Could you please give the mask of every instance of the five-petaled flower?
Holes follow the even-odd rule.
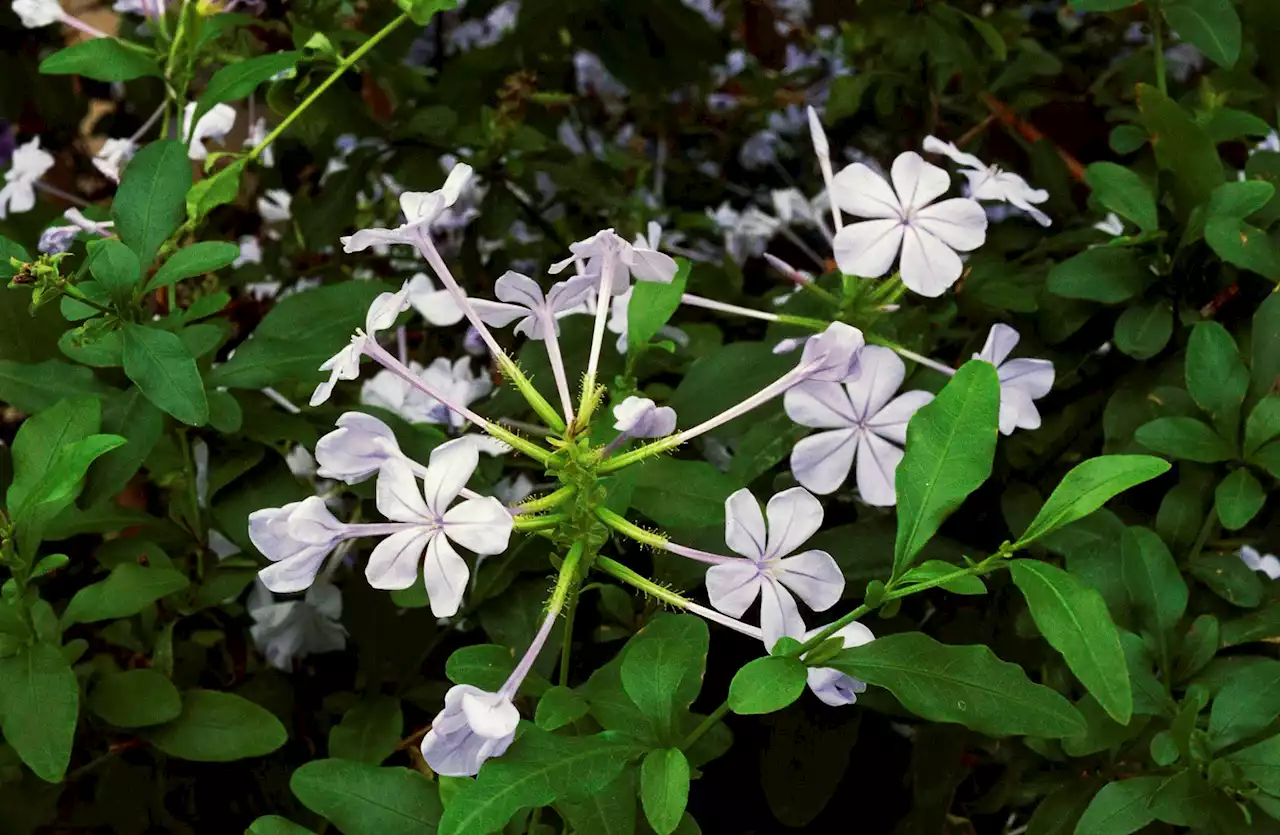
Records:
[[[363,330],[358,329],[349,344],[320,366],[319,370],[331,372],[328,380],[318,385],[309,401],[313,407],[324,403],[330,396],[334,387],[339,380],[355,380],[359,375],[359,364],[367,343],[376,338],[376,333],[391,326],[399,314],[408,308],[408,288],[406,284],[397,293],[382,293],[374,300],[366,314],[365,326]]]
[[[1002,434],[1010,435],[1017,429],[1038,429],[1041,424],[1041,417],[1033,401],[1044,397],[1052,388],[1056,376],[1052,362],[1043,359],[1021,358],[1009,360],[1008,356],[1019,342],[1020,333],[1008,325],[996,324],[991,329],[983,349],[973,357],[996,365],[1000,387],[999,428]]]
[[[671,257],[654,249],[631,244],[616,234],[613,228],[601,230],[588,238],[569,245],[572,256],[552,265],[548,271],[552,274],[558,274],[575,261],[583,261],[585,274],[601,280],[607,266],[611,274],[610,292],[615,295],[627,291],[630,278],[670,284],[677,270],[677,265]]]
[[[11,168],[5,173],[5,184],[0,190],[0,219],[4,219],[9,213],[21,213],[31,210],[36,203],[35,186],[37,182],[55,163],[54,157],[40,147],[40,138],[36,136],[13,151]]]
[[[1280,580],[1280,558],[1274,555],[1268,554],[1263,555],[1256,549],[1250,546],[1242,546],[1239,552],[1239,558],[1248,568],[1256,572],[1261,572],[1272,580]]]
[[[508,271],[495,283],[495,294],[500,301],[474,299],[473,304],[484,323],[496,327],[504,327],[516,321],[514,333],[524,335],[533,340],[544,340],[549,332],[559,333],[558,319],[581,307],[594,288],[594,280],[585,276],[580,276],[556,283],[545,295],[536,281],[519,273]]]
[[[488,758],[502,756],[513,741],[520,717],[510,695],[504,691],[488,692],[472,685],[458,684],[446,691],[444,709],[433,718],[430,730],[424,739],[421,748],[424,759],[436,774],[453,777],[474,776]]]
[[[439,289],[426,273],[418,272],[411,277],[408,283],[409,301],[414,308],[429,324],[440,327],[456,325],[463,318],[464,312],[451,292],[446,289]]]
[[[230,106],[222,103],[216,104],[201,116],[193,128],[191,123],[198,106],[198,102],[190,102],[185,106],[183,114],[182,135],[188,142],[188,157],[193,160],[205,160],[208,156],[208,150],[204,144],[206,140],[221,140],[233,130],[236,119],[236,110]]]
[[[249,537],[256,548],[273,563],[259,572],[259,578],[269,590],[281,594],[301,591],[312,584],[325,559],[341,541],[349,537],[348,527],[334,517],[320,497],[312,496],[300,502],[294,502],[279,508],[268,508],[255,511],[249,515]]]
[[[429,192],[403,192],[399,199],[401,209],[405,217],[405,222],[394,229],[377,228],[363,229],[340,239],[346,253],[360,252],[374,245],[398,244],[417,245],[427,238],[432,224],[444,214],[460,197],[472,177],[473,169],[465,163],[459,163],[451,169],[442,188]]]
[[[968,180],[970,197],[979,201],[998,201],[1008,203],[1027,213],[1042,226],[1050,226],[1052,222],[1046,214],[1034,205],[1048,200],[1049,193],[1042,189],[1034,189],[1021,176],[992,165],[988,166],[975,156],[960,150],[953,144],[928,136],[924,141],[923,147],[926,152],[944,155],[964,168],[961,172]]]
[[[246,610],[254,622],[249,632],[255,644],[274,668],[287,672],[291,671],[295,661],[312,654],[339,651],[345,647],[347,634],[341,623],[342,599],[339,588],[327,582],[318,582],[311,586],[302,599],[277,600],[261,581],[256,581],[246,604]]]
[[[811,691],[825,704],[835,707],[855,704],[857,700],[857,695],[865,692],[867,684],[845,673],[830,667],[808,667],[807,672],[807,684]],[[869,628],[859,622],[855,621],[834,632],[832,637],[839,638],[845,648],[861,646],[874,640],[874,635]],[[808,640],[821,632],[824,627],[819,627],[796,637],[801,640]]]
[[[861,351],[861,374],[853,381],[843,384],[808,380],[788,390],[783,400],[789,418],[801,425],[824,430],[803,438],[794,446],[790,463],[797,482],[818,494],[832,493],[844,482],[856,460],[858,489],[863,502],[880,507],[895,504],[895,471],[902,458],[908,420],[920,408],[934,398],[931,393],[914,390],[894,397],[905,376],[905,364],[891,349],[869,345]]]

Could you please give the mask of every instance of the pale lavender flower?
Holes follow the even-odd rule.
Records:
[[[1007,203],[1029,214],[1042,226],[1050,226],[1052,222],[1048,216],[1033,204],[1044,203],[1050,195],[1045,190],[1032,188],[1022,177],[993,165],[987,165],[974,155],[961,151],[952,143],[947,143],[929,135],[923,143],[924,151],[944,155],[964,168],[961,173],[967,178],[971,198],[980,201],[998,201]]]
[[[347,632],[340,622],[342,611],[341,593],[336,586],[326,582],[317,582],[309,588],[303,598],[277,601],[270,590],[259,579],[254,585],[246,604],[247,611],[254,622],[250,629],[250,636],[270,665],[284,672],[291,672],[295,662],[310,655],[343,650],[346,644]]]
[[[549,332],[559,333],[558,319],[583,305],[594,288],[596,280],[587,276],[580,276],[554,284],[546,295],[537,282],[527,276],[509,270],[495,283],[495,294],[500,301],[474,299],[473,304],[481,319],[492,327],[504,327],[516,321],[513,333],[537,340],[545,340]]]
[[[393,229],[377,228],[363,229],[340,239],[346,253],[359,252],[376,245],[400,244],[417,245],[428,235],[430,228],[460,197],[472,177],[473,169],[465,163],[458,163],[450,172],[442,188],[431,192],[403,192],[398,200],[406,222]]]
[[[669,435],[675,431],[677,417],[675,411],[670,407],[658,407],[652,399],[630,396],[613,409],[615,421],[614,428],[630,438],[655,438]]]
[[[1271,580],[1280,580],[1280,558],[1270,554],[1263,555],[1256,549],[1250,546],[1243,546],[1239,552],[1239,558],[1250,570],[1263,573]]]
[[[14,150],[10,169],[5,174],[5,184],[0,190],[0,219],[5,219],[8,215],[30,211],[36,204],[35,186],[37,182],[55,163],[54,157],[40,147],[40,139],[37,135]]]
[[[190,159],[202,161],[208,158],[208,150],[204,143],[209,140],[220,141],[235,128],[236,110],[227,104],[219,103],[203,114],[193,129],[191,123],[198,105],[198,102],[189,102],[183,110],[182,136],[188,143],[188,155]]]
[[[1052,362],[1042,359],[1019,358],[1010,360],[1008,356],[1020,341],[1020,334],[1012,327],[1002,324],[992,326],[982,351],[974,355],[975,359],[983,360],[996,366],[1000,384],[999,430],[1003,435],[1010,435],[1017,429],[1038,429],[1041,424],[1041,417],[1033,401],[1046,396],[1054,384],[1055,372]]]
[[[324,403],[330,396],[334,387],[339,380],[355,380],[359,375],[359,364],[366,342],[376,338],[377,332],[391,326],[399,314],[409,307],[407,284],[395,293],[382,293],[372,303],[366,315],[365,329],[356,331],[349,344],[320,366],[320,370],[330,371],[329,379],[316,387],[309,404],[314,407]]]

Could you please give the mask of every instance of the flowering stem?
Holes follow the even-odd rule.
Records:
[[[615,256],[607,253],[603,258],[600,284],[597,294],[597,302],[593,335],[586,376],[582,392],[579,410],[580,424],[585,427],[589,421],[597,399],[594,392],[597,370],[609,311],[613,280],[617,265]]]
[[[554,408],[537,391],[516,364],[498,344],[488,328],[478,315],[470,301],[453,276],[426,231],[418,236],[417,248],[462,310],[469,323],[477,332],[497,363],[504,377],[512,382],[543,421],[555,431],[560,432],[566,430],[566,425]]]
[[[674,592],[642,576],[623,565],[607,557],[597,556],[595,564],[607,573],[647,594],[675,607],[694,613],[708,620],[725,626],[755,639],[762,639],[762,633],[759,629],[689,600]]]
[[[248,162],[256,161],[267,148],[308,108],[353,65],[381,41],[409,19],[408,14],[401,14],[390,22],[359,47],[354,50],[342,60],[332,73],[322,82],[247,155]]]
[[[515,510],[521,513],[538,512],[556,507],[562,504],[571,497],[577,491],[573,486],[567,485],[539,498],[531,499],[516,505]]]
[[[567,601],[570,590],[577,579],[577,567],[584,549],[582,543],[575,543],[567,553],[561,567],[556,586],[548,603],[546,617],[522,659],[498,692],[510,698],[515,695],[539,654],[549,635],[557,617]]]
[[[544,465],[550,460],[552,453],[479,416],[464,406],[454,403],[428,385],[397,359],[370,338],[364,341],[362,352],[417,389],[428,395],[456,413],[479,426],[487,433],[515,448]]]
[[[720,722],[729,711],[730,707],[727,699],[709,715],[690,733],[681,746],[682,750],[686,750],[692,746],[696,741],[713,727],[716,723]]]
[[[609,527],[626,536],[647,546],[691,559],[706,563],[718,564],[732,561],[736,558],[714,554],[671,542],[660,534],[640,528],[619,515],[603,507],[596,507],[595,512],[597,517]]]

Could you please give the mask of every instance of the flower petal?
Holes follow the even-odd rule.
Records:
[[[804,487],[818,494],[830,494],[839,488],[845,481],[853,464],[859,432],[853,428],[816,433],[798,441],[791,453],[790,464],[794,477]]]
[[[974,199],[954,198],[917,210],[910,224],[915,228],[926,230],[952,249],[968,252],[984,244],[988,222],[985,210]]]
[[[595,286],[595,280],[588,277],[581,276],[558,282],[553,285],[547,295],[547,305],[553,315],[567,312],[581,305],[591,293]]]
[[[436,517],[442,516],[467,483],[478,464],[479,452],[473,443],[459,443],[455,441],[441,445],[432,451],[424,481],[424,493],[427,506]]]
[[[663,283],[671,283],[678,268],[676,262],[669,256],[655,250],[632,247],[628,247],[624,252],[624,261],[630,269],[631,274],[635,279]]]
[[[465,500],[447,511],[443,516],[444,532],[451,540],[478,554],[485,555],[499,554],[506,550],[514,523],[512,518],[501,502],[491,496]]]
[[[926,152],[944,155],[959,165],[975,169],[985,169],[986,165],[976,156],[959,150],[957,146],[952,143],[945,142],[933,136],[927,136],[923,143],[923,148]]]
[[[931,203],[950,188],[951,179],[945,170],[926,161],[918,154],[912,151],[907,151],[899,155],[892,164],[891,176],[898,200],[906,215],[920,209]]]
[[[873,278],[885,275],[891,268],[900,251],[903,239],[904,225],[896,219],[862,221],[844,226],[835,236],[832,244],[834,257],[841,271],[846,274]]]
[[[464,316],[463,310],[449,291],[437,288],[425,273],[417,273],[409,281],[409,300],[418,313],[430,324],[441,327],[457,324]]]
[[[864,502],[873,506],[889,507],[896,504],[895,472],[904,455],[903,450],[871,432],[862,433],[858,443],[856,476],[859,494]]]
[[[404,226],[396,229],[374,228],[359,230],[349,236],[340,237],[344,253],[356,253],[377,245],[404,244],[412,244],[414,240],[411,234],[406,231]]]
[[[845,384],[848,399],[854,410],[855,418],[865,420],[879,412],[897,390],[905,377],[905,365],[895,352],[888,348],[869,344],[862,349],[860,356],[861,373],[856,379]]]
[[[495,282],[495,296],[503,302],[524,307],[531,311],[537,310],[544,306],[545,302],[543,291],[536,281],[522,274],[508,270]]]
[[[428,542],[426,559],[423,564],[423,577],[433,615],[437,617],[451,617],[457,613],[469,579],[469,570],[465,561],[453,548],[445,536],[435,536]]]
[[[908,227],[903,242],[900,270],[903,283],[916,293],[931,298],[940,296],[957,281],[963,270],[963,263],[957,254],[940,240],[928,232],[914,227]]]
[[[380,468],[375,491],[377,508],[382,515],[394,521],[416,524],[425,524],[433,521],[434,517],[421,492],[416,478],[408,463],[399,459],[393,459],[385,462]]]
[[[258,577],[270,591],[280,594],[287,594],[304,590],[312,584],[326,557],[332,549],[313,545],[258,571]]]
[[[774,570],[777,579],[815,611],[824,611],[839,601],[844,591],[845,579],[838,565],[828,552],[820,550],[809,550],[778,562]]]
[[[483,322],[492,327],[505,327],[518,319],[530,317],[530,310],[519,305],[476,298],[471,300],[472,306]]]
[[[393,534],[385,538],[375,547],[368,560],[365,571],[366,578],[372,588],[384,590],[398,590],[408,588],[417,580],[423,551],[431,541],[443,539],[438,534],[424,527],[415,526]]]
[[[768,520],[768,539],[765,557],[775,559],[789,555],[812,536],[821,526],[824,514],[821,503],[810,493],[802,487],[794,487],[776,494],[769,500],[766,512]]]
[[[1020,339],[1019,331],[1010,326],[998,323],[992,326],[982,349],[975,357],[986,361],[998,367],[1002,364],[1018,343]]]
[[[1002,386],[999,416],[999,426],[1001,434],[1010,435],[1017,429],[1035,430],[1041,426],[1041,417],[1029,393],[1022,388]]]
[[[906,433],[909,420],[919,409],[933,400],[934,396],[931,392],[915,390],[904,393],[891,401],[868,420],[866,426],[869,431],[895,444],[904,445],[906,440]]]
[[[788,389],[784,396],[784,406],[787,416],[793,421],[803,426],[818,428],[847,428],[856,423],[857,418],[844,387],[838,383],[809,380]],[[867,347],[863,349],[860,358],[866,356]]]
[[[1014,387],[1024,390],[1034,399],[1038,399],[1048,394],[1054,384],[1055,370],[1052,362],[1044,359],[1018,358],[999,365],[998,374],[1002,389],[1006,387]]]
[[[794,598],[777,580],[771,580],[762,584],[761,591],[761,628],[766,648],[771,651],[778,639],[785,636],[798,637],[803,634],[805,627]]]
[[[740,618],[757,597],[764,579],[762,574],[754,561],[746,559],[715,565],[708,569],[705,576],[705,582],[711,604],[718,610],[732,617]]]
[[[753,560],[764,558],[767,536],[764,517],[755,498],[748,489],[744,488],[733,493],[725,502],[725,544],[736,553]]]
[[[366,335],[371,336],[378,331],[385,329],[393,325],[398,315],[409,308],[409,290],[407,282],[399,291],[392,293],[384,292],[374,299],[366,314]]]
[[[901,219],[903,213],[902,206],[893,190],[883,177],[862,163],[855,163],[834,174],[832,192],[838,206],[846,212],[860,217]]]
[[[471,730],[478,735],[491,739],[498,739],[514,734],[520,719],[519,713],[510,700],[502,697],[488,698],[468,694],[462,698],[461,705]]]

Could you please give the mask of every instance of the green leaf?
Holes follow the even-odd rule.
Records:
[[[127,562],[116,567],[106,579],[80,589],[72,599],[62,617],[64,626],[80,623],[89,623],[132,616],[158,600],[187,588],[190,582],[184,573],[172,568],[148,567]]]
[[[440,823],[439,835],[484,835],[500,830],[521,808],[545,806],[560,800],[580,802],[611,783],[629,762],[641,754],[644,749],[606,734],[572,737],[553,735],[526,723],[515,741],[502,757],[487,761],[475,781],[462,788],[449,804]]]
[[[690,765],[681,750],[674,748],[651,750],[644,758],[641,769],[641,801],[647,820],[657,835],[670,835],[675,832],[683,817],[688,798],[690,778]]]
[[[65,397],[80,397],[84,396],[101,397],[114,392],[112,388],[98,381],[90,368],[73,365],[62,360],[52,359],[34,364],[27,364],[6,360],[0,360],[0,400],[28,414],[36,414],[50,407]]]
[[[907,570],[900,580],[902,586],[906,587],[916,584],[928,582],[956,573],[961,567],[941,560],[928,560]],[[941,588],[956,594],[967,595],[981,595],[987,592],[985,583],[977,575],[960,575],[942,584]]]
[[[108,293],[118,311],[127,311],[131,308],[133,290],[139,279],[140,273],[140,266],[137,258],[131,250],[118,240],[114,239],[90,242],[88,259],[90,271],[98,282]]]
[[[1217,64],[1229,68],[1234,66],[1240,55],[1242,39],[1242,27],[1240,19],[1231,0],[1166,0],[1161,7],[1169,24],[1184,41],[1191,43]]]
[[[419,773],[405,768],[386,768],[338,759],[323,759],[306,763],[296,770],[290,779],[290,789],[306,807],[330,821],[346,835],[422,835],[436,832],[443,810],[437,787]]]
[[[279,816],[272,815],[259,818],[253,822],[246,831],[245,835],[316,835],[313,831]]]
[[[1218,619],[1212,615],[1199,615],[1193,622],[1183,639],[1179,655],[1176,677],[1180,680],[1186,680],[1208,665],[1221,647],[1221,631]]]
[[[1086,726],[1073,706],[1057,692],[1029,680],[1021,667],[1001,660],[983,645],[955,646],[941,644],[921,633],[901,633],[886,636],[859,647],[845,649],[825,664],[862,681],[889,689],[907,709],[931,721],[957,723],[991,736],[1025,735],[1058,738],[1080,734]]]
[[[981,361],[970,361],[960,368],[934,400],[916,412],[907,429],[905,455],[897,471],[898,530],[895,544],[893,577],[901,576],[946,518],[990,476],[996,446],[1000,392],[995,367]]]
[[[329,755],[336,758],[374,765],[378,765],[394,753],[402,737],[403,725],[403,716],[399,699],[392,696],[377,695],[358,702],[345,713],[340,723],[332,728],[329,735]]]
[[[88,473],[82,503],[89,507],[119,494],[155,447],[163,434],[164,416],[136,387],[131,387],[127,392],[117,393],[103,400],[102,427],[104,431],[125,438],[124,445],[107,453],[94,462]]]
[[[667,284],[649,281],[639,281],[634,284],[627,312],[628,324],[627,340],[629,352],[641,349],[659,332],[678,308],[687,283],[692,263],[683,258],[678,261],[679,267],[672,281]]]
[[[61,781],[69,763],[79,710],[79,689],[75,674],[57,646],[40,642],[0,661],[0,726],[5,740],[40,779],[52,783]]]
[[[1229,443],[1203,422],[1189,417],[1163,417],[1147,423],[1137,429],[1134,436],[1137,442],[1151,450],[1173,458],[1204,463],[1214,463],[1234,459],[1234,451]]]
[[[637,803],[636,768],[626,768],[619,776],[605,787],[576,803],[561,802],[555,807],[568,821],[572,832],[605,835],[636,835]]]
[[[209,273],[227,266],[234,262],[239,255],[239,246],[234,243],[219,241],[205,241],[196,243],[178,251],[168,258],[147,284],[146,288],[148,292],[170,285],[184,279]]]
[[[1173,186],[1180,212],[1185,217],[1195,206],[1207,201],[1212,193],[1225,179],[1223,168],[1216,146],[1185,108],[1154,87],[1140,83],[1137,88],[1139,109],[1141,118],[1151,137],[1157,163],[1161,169],[1173,172],[1175,176]]]
[[[1251,357],[1252,368],[1251,396],[1259,398],[1273,391],[1280,392],[1280,293],[1269,293],[1259,306],[1253,317]]]
[[[1268,794],[1280,796],[1280,734],[1259,743],[1228,755],[1225,759],[1238,769],[1243,777]]]
[[[1272,659],[1258,659],[1257,663],[1246,666],[1234,672],[1213,700],[1210,714],[1209,733],[1211,744],[1215,751],[1250,737],[1268,728],[1280,715],[1280,662]]]
[[[166,754],[182,759],[200,762],[226,762],[269,754],[284,745],[287,740],[285,728],[273,714],[253,702],[230,693],[198,689],[183,693],[182,714],[175,720],[146,733],[150,742]]]
[[[1104,12],[1115,11],[1128,8],[1137,4],[1140,0],[1070,0],[1070,5],[1075,8],[1084,11]]]
[[[690,528],[715,526],[724,520],[724,501],[742,485],[707,462],[662,457],[646,460],[637,470],[631,506],[660,525],[675,528]]]
[[[1147,301],[1141,301],[1126,308],[1115,323],[1114,334],[1116,347],[1124,354],[1140,360],[1150,359],[1163,350],[1172,335],[1173,325],[1172,307],[1166,298]]]
[[[1265,137],[1272,131],[1266,121],[1246,111],[1225,107],[1220,107],[1213,110],[1207,122],[1203,123],[1204,128],[1216,144],[1238,140],[1248,137]]]
[[[552,731],[576,721],[587,714],[590,706],[584,697],[571,689],[561,686],[553,686],[544,693],[538,702],[535,714],[535,723],[541,730]]]
[[[125,372],[151,402],[161,409],[184,423],[194,426],[204,425],[208,421],[209,411],[208,401],[196,362],[190,351],[176,334],[153,327],[125,322],[123,332],[123,363]]]
[[[662,727],[671,729],[677,711],[688,708],[699,692],[708,650],[709,632],[705,622],[696,616],[681,614],[657,618],[642,629],[629,641],[622,658],[621,679],[626,694],[643,713]]]
[[[1096,793],[1099,785],[1094,779],[1082,778],[1062,786],[1043,799],[1037,807],[1027,824],[1026,835],[1070,835],[1074,832],[1076,824]]]
[[[1119,155],[1128,155],[1133,153],[1146,145],[1148,140],[1148,136],[1145,130],[1137,125],[1129,124],[1121,124],[1113,128],[1109,136],[1108,143],[1112,150]]]
[[[1209,219],[1205,225],[1204,238],[1211,248],[1223,260],[1238,267],[1257,273],[1273,280],[1280,280],[1280,251],[1264,230],[1234,218],[1217,217]]]
[[[1125,532],[1122,541],[1121,571],[1134,608],[1143,624],[1158,635],[1172,630],[1180,620],[1187,606],[1188,589],[1166,545],[1153,531],[1143,527],[1131,526]]]
[[[456,684],[469,684],[488,691],[495,692],[502,686],[515,668],[515,662],[512,650],[504,646],[492,644],[463,647],[453,652],[446,661],[445,674],[448,679]]]
[[[424,27],[437,12],[455,9],[458,4],[458,0],[395,0],[397,6],[416,24]]]
[[[1145,776],[1110,783],[1103,787],[1094,798],[1076,826],[1075,835],[1131,835],[1155,820],[1154,814],[1150,808],[1151,801],[1166,778],[1153,776]]]
[[[118,39],[108,37],[88,40],[60,50],[47,57],[40,63],[39,73],[50,75],[78,75],[96,80],[110,82],[122,82],[148,76],[162,77],[160,66],[155,57],[140,49],[130,48]]]
[[[135,669],[106,675],[99,680],[89,695],[88,706],[90,710],[111,724],[123,728],[134,728],[162,724],[177,718],[182,712],[182,701],[178,690],[167,677],[151,669]]]
[[[235,201],[239,192],[241,177],[247,165],[247,157],[235,161],[210,176],[206,177],[190,187],[184,202],[189,222],[196,224],[215,208]]]
[[[776,712],[790,705],[802,695],[807,681],[807,667],[796,657],[775,656],[756,659],[743,666],[734,676],[729,687],[728,704],[734,713],[742,715],[756,715]]]
[[[1159,226],[1155,196],[1149,185],[1137,174],[1128,168],[1108,162],[1090,164],[1085,172],[1086,180],[1098,202],[1107,209],[1135,223],[1145,232],[1156,232]],[[1096,251],[1104,252],[1120,250],[1101,249]]]
[[[1230,530],[1239,530],[1249,523],[1262,508],[1266,500],[1266,494],[1260,482],[1246,468],[1234,471],[1221,481],[1215,491],[1215,505],[1218,516],[1224,526]]]
[[[1250,458],[1267,443],[1280,436],[1280,395],[1272,395],[1262,399],[1253,409],[1246,422],[1244,448],[1245,455]]]
[[[1144,455],[1111,455],[1089,459],[1073,468],[1058,485],[1018,541],[1018,548],[1023,547],[1048,533],[1091,514],[1116,495],[1167,472],[1171,466],[1161,459]]]
[[[1244,219],[1265,207],[1274,196],[1276,189],[1273,184],[1264,180],[1247,180],[1225,183],[1215,188],[1208,205],[1208,218],[1222,217],[1227,218]]]
[[[1249,372],[1230,333],[1219,322],[1199,322],[1193,329],[1189,340],[1185,372],[1188,391],[1198,406],[1210,415],[1219,432],[1229,439],[1237,437],[1240,409],[1249,386]]]
[[[1124,302],[1139,294],[1150,280],[1150,273],[1139,261],[1133,249],[1099,247],[1087,250],[1053,266],[1048,275],[1047,286],[1050,292],[1066,298],[1080,299],[1110,304]]]
[[[1060,652],[1073,672],[1113,719],[1123,725],[1128,725],[1133,710],[1132,692],[1124,653],[1119,635],[1102,598],[1096,591],[1065,571],[1049,564],[1020,558],[1010,563],[1013,580],[1025,596],[1036,626],[1051,646]]]
[[[235,101],[249,96],[260,85],[278,74],[294,68],[303,56],[299,51],[280,51],[239,60],[222,67],[214,73],[199,101],[190,125],[196,125],[202,116],[219,103]]]
[[[186,148],[182,143],[172,140],[159,140],[144,147],[130,160],[122,173],[121,182],[112,205],[112,218],[121,240],[133,251],[144,270],[150,266],[158,249],[180,223],[187,193],[192,181],[191,167]]]

